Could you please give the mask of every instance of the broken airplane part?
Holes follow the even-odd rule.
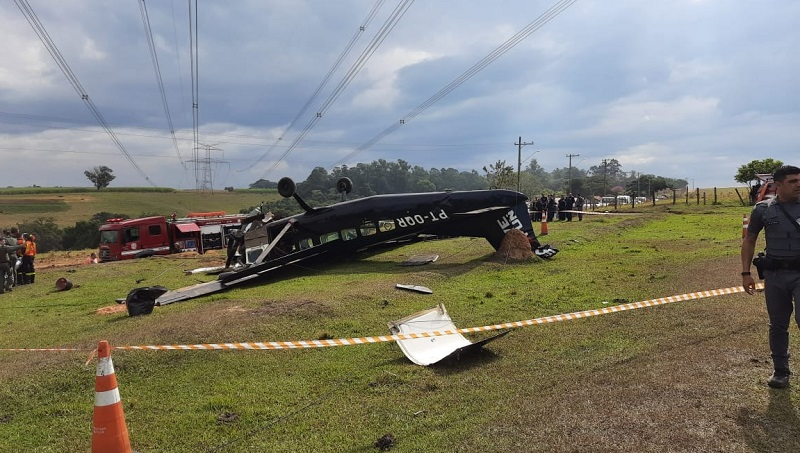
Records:
[[[400,284],[396,284],[396,288],[426,294],[433,294],[433,291],[429,288],[424,286],[418,285]]]
[[[435,307],[414,314],[396,321],[388,322],[390,332],[394,335],[403,334],[407,335],[420,334],[427,334],[437,332],[455,332],[451,334],[395,340],[407,358],[417,365],[428,366],[449,358],[456,358],[480,348],[488,342],[508,334],[508,330],[484,339],[475,343],[471,342],[457,331],[458,330],[449,316],[444,306],[441,303]]]
[[[517,228],[526,234],[533,250],[539,257],[550,258],[558,252],[548,245],[541,245],[535,237],[524,194],[508,190],[483,190],[380,195],[340,202],[329,206],[316,208],[310,206],[296,193],[294,181],[283,177],[278,184],[278,191],[285,198],[293,197],[303,209],[303,213],[280,219],[272,219],[269,214],[259,213],[250,215],[239,233],[240,241],[236,251],[243,261],[234,271],[220,273],[216,280],[166,292],[154,301],[154,305],[164,305],[222,291],[237,285],[261,280],[278,270],[296,264],[352,256],[375,247],[388,244],[398,246],[428,237],[483,237],[497,250],[506,232]],[[337,187],[343,198],[353,188],[349,178],[340,178]]]

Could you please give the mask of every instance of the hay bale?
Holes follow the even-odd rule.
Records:
[[[495,252],[495,257],[499,259],[521,261],[527,260],[535,256],[531,248],[531,245],[525,233],[517,229],[512,229],[505,235],[497,252]]]

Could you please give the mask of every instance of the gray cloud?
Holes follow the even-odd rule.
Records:
[[[800,4],[776,0],[755,3],[726,0],[684,0],[661,2],[580,0],[443,98],[348,163],[403,159],[416,166],[476,170],[499,159],[515,163],[517,136],[536,144],[528,149],[546,169],[566,167],[565,153],[580,154],[585,169],[605,158],[618,158],[624,169],[694,180],[699,187],[732,186],[736,169],[751,160],[771,157],[795,164],[799,96],[793,84],[800,67],[793,53],[800,41],[795,23],[800,14]],[[508,0],[495,2],[415,2],[359,73],[283,162],[275,163],[317,111],[398,2],[387,1],[306,115],[267,153],[295,117],[374,5],[372,1],[253,1],[201,2],[199,20],[199,113],[201,142],[217,146],[214,187],[245,187],[268,172],[272,181],[286,175],[303,180],[314,166],[328,167],[394,124],[552,6],[553,1]],[[79,81],[136,162],[156,185],[194,188],[194,171],[183,169],[170,137],[137,2],[61,1],[29,2]],[[0,54],[0,159],[24,158],[36,161],[36,174],[6,174],[4,185],[90,186],[82,171],[98,164],[114,168],[116,185],[141,186],[149,185],[103,132],[14,4],[0,4],[0,23],[6,43]],[[186,3],[148,1],[147,6],[168,103],[184,161],[192,157],[192,104]]]

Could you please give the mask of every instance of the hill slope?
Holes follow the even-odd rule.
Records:
[[[220,191],[204,194],[193,191],[168,191],[164,192],[142,191],[97,191],[76,193],[64,188],[65,192],[49,193],[0,193],[0,214],[5,227],[42,218],[53,218],[58,227],[72,226],[78,221],[88,220],[93,215],[100,212],[108,212],[136,217],[144,213],[153,215],[158,214],[167,216],[175,212],[179,216],[183,216],[189,212],[224,211],[237,214],[240,210],[265,202],[279,200],[280,196],[274,191],[236,191],[232,192]]]

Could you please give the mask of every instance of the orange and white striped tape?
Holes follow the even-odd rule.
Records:
[[[118,346],[114,349],[129,350],[273,350],[318,348],[390,342],[401,340],[451,335],[461,333],[472,333],[516,328],[591,317],[682,301],[692,300],[744,292],[742,286],[696,292],[602,308],[549,316],[526,320],[478,327],[463,328],[454,330],[450,330],[379,336],[317,340],[267,342],[221,343],[180,345]],[[763,283],[758,283],[755,288],[763,290]]]
[[[74,348],[0,348],[0,351],[5,351],[28,352],[66,352],[81,351],[85,351],[88,349]]]
[[[532,326],[585,318],[684,301],[700,299],[744,292],[744,288],[740,286],[689,293],[595,309],[555,315],[526,320],[491,325],[450,330],[380,336],[314,340],[251,342],[209,343],[176,345],[113,346],[117,350],[152,350],[156,351],[171,350],[275,350],[321,348],[390,342],[401,340],[442,336],[464,333],[482,332]],[[53,348],[41,349],[19,348],[17,349],[0,349],[4,351],[81,351],[76,348]],[[763,283],[756,283],[756,289],[763,290]]]

